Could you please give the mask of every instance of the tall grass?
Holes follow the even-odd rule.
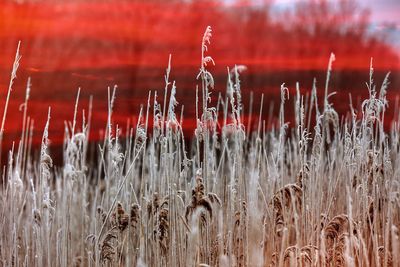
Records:
[[[48,146],[48,128],[51,121],[51,110],[44,130],[39,157],[34,157],[31,149],[33,122],[27,114],[30,86],[28,80],[21,138],[9,153],[7,166],[3,169],[0,208],[0,265],[9,266],[400,266],[400,169],[399,116],[394,120],[390,131],[386,133],[383,126],[387,104],[386,93],[389,82],[388,75],[379,90],[373,79],[372,60],[367,88],[369,95],[357,112],[350,102],[350,114],[341,119],[330,101],[329,80],[335,55],[329,59],[323,106],[318,106],[316,81],[309,96],[301,95],[298,84],[295,96],[290,96],[287,88],[282,83],[279,119],[276,124],[262,119],[265,111],[259,110],[246,128],[244,124],[240,77],[243,66],[236,66],[228,72],[226,95],[219,95],[214,107],[211,101],[214,80],[206,65],[215,62],[206,53],[211,40],[211,28],[207,27],[201,43],[201,60],[196,111],[196,127],[191,144],[186,143],[182,129],[183,113],[177,114],[176,81],[170,81],[171,56],[165,76],[164,102],[160,105],[157,92],[150,92],[146,106],[141,106],[137,123],[126,130],[126,138],[121,139],[121,129],[111,122],[116,88],[108,90],[108,118],[103,141],[98,146],[98,158],[89,158],[89,135],[92,110],[82,111],[83,124],[76,125],[80,110],[78,93],[72,122],[66,123],[62,166],[54,166]],[[290,128],[284,117],[289,96],[295,107],[295,126]],[[10,85],[16,76],[14,70]]]

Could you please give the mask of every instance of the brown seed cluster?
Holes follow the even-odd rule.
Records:
[[[212,204],[217,202],[220,206],[221,205],[221,201],[217,195],[213,193],[211,193],[205,194],[205,192],[203,180],[201,176],[197,174],[196,180],[196,184],[194,188],[192,190],[192,196],[191,201],[187,207],[186,208],[185,217],[187,222],[188,220],[189,222],[190,217],[197,208],[202,208],[206,211],[207,211],[210,217],[210,219],[212,219],[213,213],[213,208]],[[201,216],[204,221],[205,219],[205,214],[203,213],[202,212]]]

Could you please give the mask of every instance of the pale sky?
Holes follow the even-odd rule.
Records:
[[[393,46],[397,51],[400,55],[400,0],[356,0],[361,7],[367,8],[370,12],[370,33],[373,34],[380,33],[386,36],[386,38]],[[297,2],[307,1],[309,0],[251,0],[249,1],[255,5],[258,5],[267,2],[273,2],[272,8],[277,11],[281,11],[292,8],[293,4]],[[221,0],[228,4],[236,2],[238,0]],[[327,0],[333,2],[339,1],[337,0]]]
[[[362,6],[370,9],[371,13],[371,20],[379,22],[389,21],[394,22],[400,24],[400,0],[358,0],[357,2]],[[277,8],[282,9],[290,7],[293,3],[297,2],[306,1],[304,0],[274,0],[274,6]],[[337,0],[331,0],[331,2],[335,2]],[[253,1],[258,2],[257,0]]]
[[[370,17],[371,25],[370,27],[371,33],[375,32],[379,32],[384,33],[388,36],[388,40],[398,49],[398,53],[400,53],[400,0],[357,0],[358,4],[362,7],[366,8],[370,10]],[[277,10],[284,10],[289,8],[296,2],[307,1],[305,0],[274,0],[273,8]],[[264,0],[252,0],[255,2],[259,2]],[[329,0],[332,2],[338,1],[336,0]]]
[[[393,43],[400,54],[400,0],[363,0],[359,1],[362,5],[370,9],[371,13],[372,30],[381,31],[387,33],[389,36],[389,40]]]

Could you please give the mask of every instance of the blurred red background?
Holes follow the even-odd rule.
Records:
[[[177,99],[184,107],[184,128],[189,134],[193,131],[196,77],[200,64],[202,35],[207,25],[212,25],[213,33],[209,53],[217,64],[209,68],[217,82],[212,95],[214,102],[220,92],[224,92],[228,66],[232,68],[236,64],[247,65],[247,71],[242,74],[242,90],[245,106],[248,102],[251,90],[254,94],[254,110],[258,110],[261,93],[265,95],[264,113],[266,117],[269,104],[273,101],[278,106],[281,83],[285,82],[293,96],[296,81],[300,82],[301,92],[310,91],[313,78],[317,77],[318,90],[322,93],[325,80],[327,63],[331,52],[336,53],[330,90],[338,93],[332,99],[335,108],[343,115],[349,110],[348,94],[352,93],[354,104],[368,94],[365,84],[368,79],[370,58],[374,57],[375,80],[379,86],[388,70],[392,72],[389,93],[390,102],[389,119],[393,116],[394,99],[400,86],[399,39],[399,23],[393,15],[400,13],[399,4],[392,0],[355,2],[347,0],[247,1],[185,1],[181,0],[165,1],[158,0],[138,1],[94,1],[88,0],[54,1],[49,0],[20,2],[2,0],[0,4],[0,98],[4,104],[18,40],[21,40],[21,63],[13,89],[6,124],[4,139],[5,148],[9,149],[13,140],[18,140],[22,123],[22,113],[18,108],[24,101],[27,78],[32,77],[32,87],[28,112],[35,123],[35,143],[39,143],[47,115],[48,106],[52,107],[50,127],[50,139],[53,144],[61,144],[65,121],[72,120],[77,89],[81,87],[80,109],[87,109],[89,96],[93,94],[93,125],[91,131],[92,138],[97,139],[106,122],[107,108],[107,88],[118,84],[114,122],[124,128],[128,118],[134,122],[139,112],[140,104],[146,104],[149,90],[158,91],[158,100],[162,103],[164,87],[164,74],[169,54],[173,54],[171,78],[177,83]],[[286,117],[290,120],[292,111],[288,109]]]

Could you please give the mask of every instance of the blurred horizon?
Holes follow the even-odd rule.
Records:
[[[246,66],[247,70],[241,74],[243,99],[246,114],[251,91],[254,95],[253,112],[258,113],[260,96],[264,93],[264,118],[267,118],[270,100],[275,102],[275,113],[279,103],[280,85],[285,82],[293,96],[296,82],[300,83],[301,93],[310,91],[313,79],[317,79],[318,90],[322,94],[330,52],[336,54],[330,87],[330,92],[337,91],[337,95],[331,98],[335,107],[342,116],[349,110],[348,101],[350,92],[355,106],[369,93],[364,83],[368,80],[370,60],[372,56],[375,73],[374,79],[379,87],[386,73],[391,70],[389,93],[390,108],[387,123],[393,116],[395,99],[400,85],[400,16],[392,16],[400,11],[400,4],[393,0],[379,1],[320,0],[238,1],[157,1],[107,1],[97,2],[88,0],[60,1],[43,0],[39,1],[1,1],[0,6],[0,49],[2,56],[0,63],[0,95],[4,104],[17,43],[21,40],[21,62],[13,88],[6,124],[4,143],[8,151],[12,141],[18,140],[22,123],[22,113],[18,110],[24,99],[27,80],[30,76],[32,85],[28,113],[35,122],[35,143],[39,144],[46,119],[48,107],[52,106],[49,138],[55,144],[62,144],[64,121],[72,121],[77,90],[81,88],[79,108],[87,111],[89,96],[93,95],[93,117],[91,137],[96,140],[100,138],[99,132],[105,127],[107,115],[107,87],[118,85],[113,123],[125,128],[128,117],[133,124],[138,116],[141,104],[146,105],[149,90],[158,92],[158,102],[163,102],[164,84],[164,75],[170,53],[172,57],[171,80],[176,80],[177,87],[178,115],[184,105],[184,129],[193,133],[195,109],[196,78],[200,65],[201,39],[206,26],[210,25],[213,30],[209,52],[217,65],[209,67],[216,81],[216,86],[211,96],[215,105],[219,93],[224,93],[227,76],[227,67],[232,68],[237,64]],[[293,118],[289,109],[286,115],[289,121]]]

